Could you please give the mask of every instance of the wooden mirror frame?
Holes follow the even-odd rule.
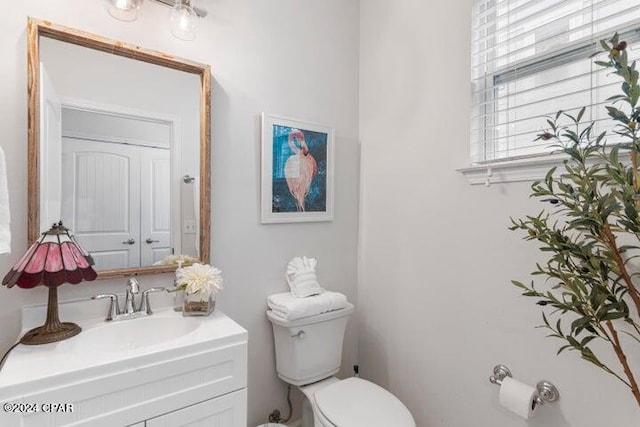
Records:
[[[199,75],[201,84],[200,97],[200,212],[199,261],[208,264],[210,260],[210,166],[211,144],[210,138],[211,100],[211,75],[210,66],[179,58],[71,28],[28,17],[28,65],[28,214],[27,247],[40,237],[40,195],[39,122],[40,118],[39,85],[40,64],[39,57],[39,38],[42,36],[77,45],[181,71]],[[106,270],[98,271],[98,278],[111,278],[172,272],[176,268],[172,266],[148,266],[144,267]]]

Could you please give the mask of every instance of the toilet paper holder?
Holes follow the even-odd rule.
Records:
[[[559,391],[553,384],[543,379],[536,384],[537,395],[535,399],[537,405],[543,405],[546,403],[556,402],[559,398]],[[511,371],[505,365],[499,364],[494,367],[493,371],[493,375],[489,377],[489,381],[493,384],[501,385],[504,378],[508,377],[513,378]]]

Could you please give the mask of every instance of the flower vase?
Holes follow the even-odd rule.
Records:
[[[199,292],[189,294],[185,292],[184,294],[183,311],[182,309],[183,316],[207,316],[215,309],[215,299],[213,295],[206,297]]]
[[[174,308],[173,306],[174,311],[179,312],[183,311],[184,301],[184,297],[185,293],[184,290],[176,290],[174,294]]]

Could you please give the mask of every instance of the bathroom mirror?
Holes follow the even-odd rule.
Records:
[[[55,222],[62,220],[94,258],[99,278],[161,273],[176,270],[175,260],[182,254],[208,264],[210,236],[210,70],[208,66],[36,19],[28,19],[28,244],[32,243]]]

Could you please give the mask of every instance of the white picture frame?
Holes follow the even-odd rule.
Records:
[[[334,129],[328,126],[275,116],[262,113],[261,212],[261,223],[275,223],[332,221],[334,205]]]

